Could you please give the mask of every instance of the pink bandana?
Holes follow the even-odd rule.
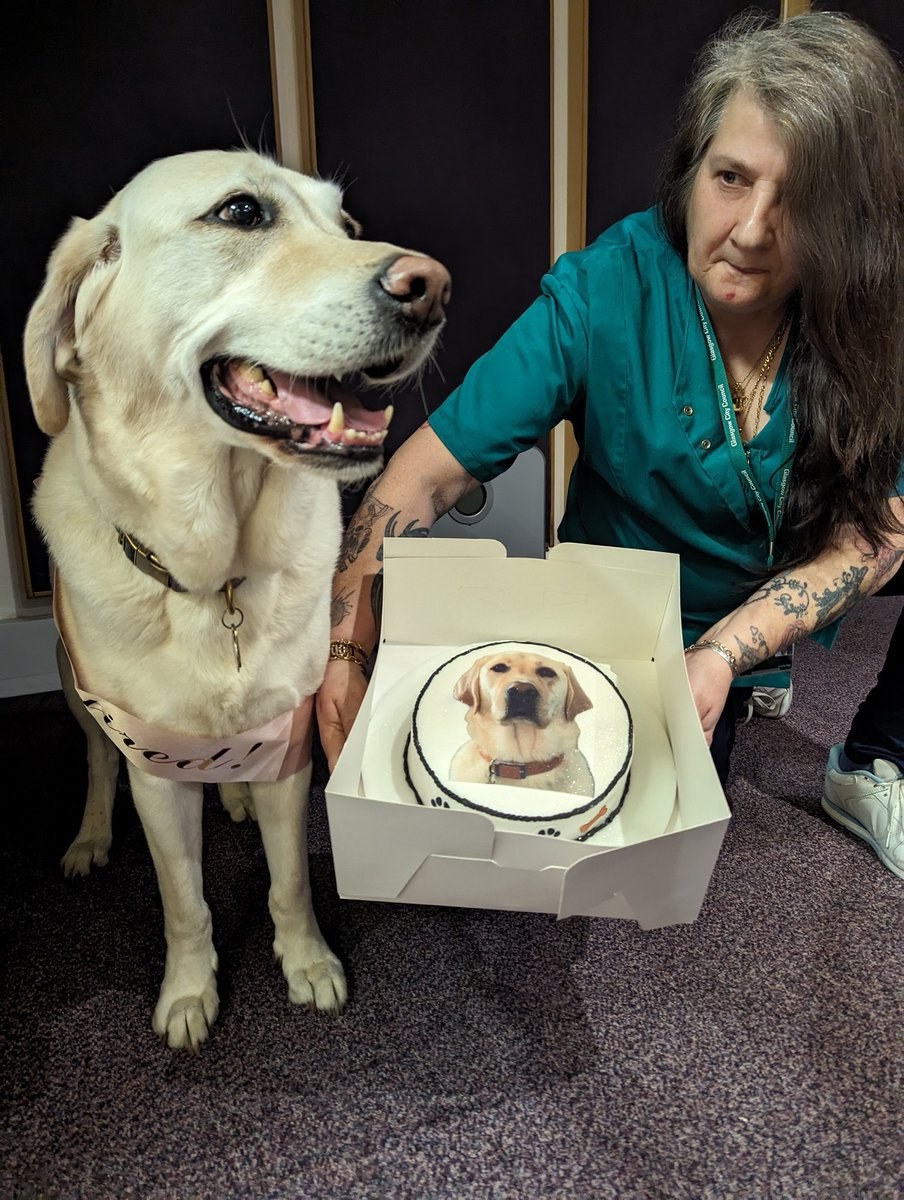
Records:
[[[294,709],[280,714],[261,726],[226,737],[185,737],[166,729],[146,723],[111,703],[83,689],[72,657],[68,650],[57,602],[60,581],[55,578],[53,600],[54,620],[71,665],[76,691],[87,709],[125,757],[134,765],[155,776],[192,782],[276,781],[296,773],[309,764],[314,696],[307,697]]]

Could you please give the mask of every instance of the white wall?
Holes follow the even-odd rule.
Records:
[[[21,565],[20,544],[10,466],[11,458],[6,442],[5,423],[0,422],[2,434],[0,449],[0,698],[58,689],[60,685],[55,658],[56,634],[50,614],[50,601],[28,599],[25,594],[24,577]]]

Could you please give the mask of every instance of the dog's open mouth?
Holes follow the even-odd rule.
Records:
[[[346,458],[373,458],[382,447],[393,412],[392,407],[374,411],[365,408],[344,383],[334,378],[304,378],[236,359],[213,359],[202,366],[202,377],[207,401],[219,417],[240,430],[282,441],[294,452],[323,454]],[[367,368],[360,373],[372,380],[391,377],[398,369],[399,362]]]

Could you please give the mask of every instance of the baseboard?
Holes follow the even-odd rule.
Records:
[[[0,621],[0,697],[12,697],[57,690],[61,687],[57,666],[55,649],[57,637],[55,626],[50,617],[22,618]]]

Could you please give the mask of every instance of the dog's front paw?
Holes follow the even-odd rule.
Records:
[[[300,943],[287,950],[278,940],[273,944],[276,957],[281,960],[284,974],[289,988],[290,1002],[322,1011],[337,1013],[343,1009],[347,998],[347,986],[343,968],[339,960],[322,939],[308,936],[300,939]]]
[[[195,1054],[208,1037],[210,1028],[217,1017],[219,1004],[216,985],[213,980],[199,997],[183,997],[166,1006],[164,1012],[158,1004],[152,1025],[156,1033],[163,1038],[171,1049],[185,1049]]]
[[[184,1049],[195,1054],[206,1040],[219,1011],[219,1002],[216,981],[217,957],[212,947],[207,951],[194,954],[169,951],[167,961],[167,969],[153,1017],[153,1029],[173,1050]]]
[[[101,838],[89,837],[82,839],[76,839],[70,846],[61,860],[61,866],[66,879],[78,876],[84,877],[89,875],[92,866],[107,866],[111,838]]]

